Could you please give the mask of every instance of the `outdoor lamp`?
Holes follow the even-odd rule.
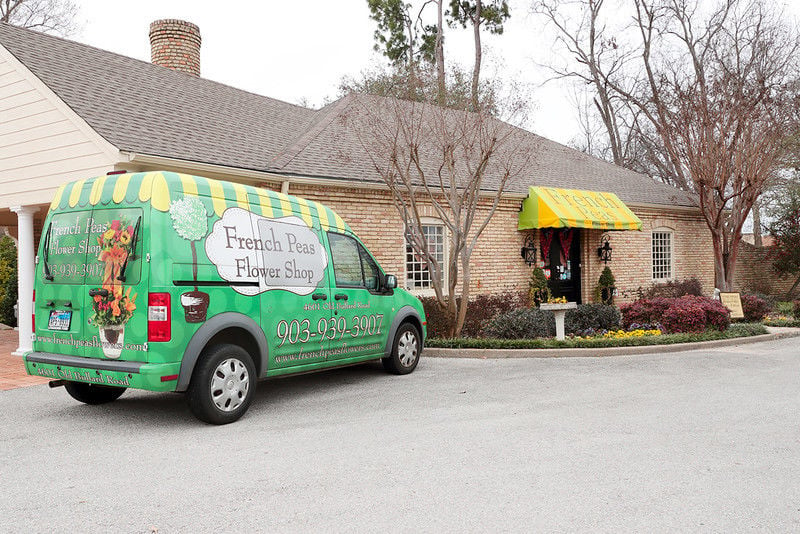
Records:
[[[532,235],[528,235],[525,240],[525,242],[521,250],[521,256],[524,260],[527,265],[533,265],[536,261],[536,246]]]
[[[601,246],[597,250],[598,256],[600,260],[607,264],[611,259],[612,248],[610,245],[610,239],[608,235],[604,235],[601,239]]]

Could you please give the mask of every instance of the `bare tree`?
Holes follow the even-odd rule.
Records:
[[[588,54],[578,56],[584,77],[635,112],[636,121],[632,129],[637,147],[655,177],[696,194],[698,205],[711,232],[714,251],[716,285],[721,289],[732,290],[742,227],[767,182],[785,165],[789,152],[787,139],[798,130],[797,113],[799,36],[777,13],[762,6],[758,0],[720,0],[712,9],[696,0],[632,0],[633,27],[638,40],[634,49],[621,53],[622,63],[605,64]],[[560,30],[563,39],[577,49],[569,31]],[[603,5],[595,0],[586,0],[587,9]]]
[[[78,8],[72,0],[0,0],[0,22],[4,22],[18,26],[48,33],[53,33],[63,36],[67,36],[74,33],[77,29],[76,19],[78,12]]]
[[[355,131],[374,168],[388,187],[395,205],[404,222],[406,241],[427,267],[438,304],[449,317],[449,337],[458,336],[464,324],[470,294],[471,258],[479,238],[495,213],[507,184],[527,166],[534,150],[533,135],[494,118],[487,111],[470,112],[426,103],[363,95],[352,95],[355,104],[345,116],[350,131]],[[447,231],[449,253],[444,266],[438,262],[423,230],[425,208],[432,209]]]

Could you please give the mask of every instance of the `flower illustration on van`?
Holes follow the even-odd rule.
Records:
[[[93,313],[88,322],[98,328],[103,352],[106,357],[117,358],[121,355],[124,337],[124,326],[132,316],[136,306],[135,301],[137,294],[131,295],[131,286],[124,291],[118,277],[131,251],[131,241],[134,230],[132,226],[121,220],[113,220],[109,226],[97,239],[101,249],[97,259],[105,264],[102,288],[90,290]]]
[[[190,323],[200,323],[205,321],[210,299],[207,293],[199,291],[197,285],[198,262],[195,242],[205,237],[208,230],[208,216],[205,207],[199,198],[192,196],[188,196],[172,202],[169,211],[174,228],[180,237],[190,242],[192,254],[193,280],[195,284],[194,290],[181,295],[181,303],[184,308],[186,321]]]

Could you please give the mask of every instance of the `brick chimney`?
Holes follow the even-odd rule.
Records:
[[[199,27],[191,22],[174,19],[155,20],[150,25],[149,37],[151,46],[151,60],[153,64],[199,76],[200,72],[200,55],[201,37]]]

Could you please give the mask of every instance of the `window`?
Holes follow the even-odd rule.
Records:
[[[672,251],[672,231],[660,230],[652,232],[652,276],[654,280],[669,280],[673,278]]]
[[[415,252],[407,241],[406,248],[406,286],[409,290],[416,289],[425,289],[432,288],[432,274],[428,268],[424,258]],[[445,281],[444,270],[446,259],[446,250],[445,229],[443,225],[439,224],[423,224],[421,228],[424,236],[428,245],[428,250],[439,266],[442,272],[441,277],[443,282]]]
[[[380,286],[381,271],[376,263],[361,245],[354,239],[348,236],[334,233],[328,233],[328,237],[332,256],[334,275],[337,287],[363,287],[371,291],[377,291]]]
[[[336,286],[341,287],[360,287],[364,286],[364,280],[360,256],[358,248],[358,243],[353,239],[344,235],[332,233],[328,233],[328,236],[332,257]]]

